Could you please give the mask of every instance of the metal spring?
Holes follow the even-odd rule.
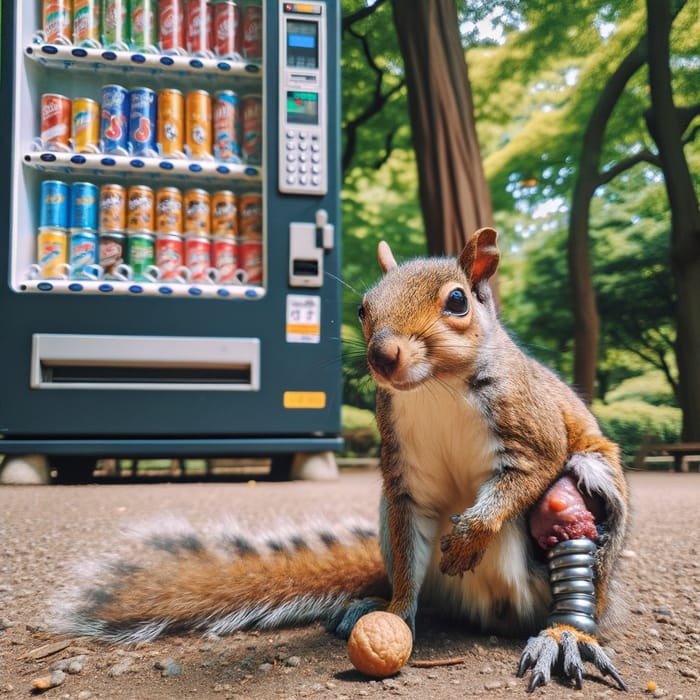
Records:
[[[548,625],[562,624],[571,626],[588,634],[595,634],[596,630],[595,612],[594,561],[594,556],[597,548],[594,542],[586,538],[560,542],[548,551],[549,578],[553,597],[553,602],[548,619]]]

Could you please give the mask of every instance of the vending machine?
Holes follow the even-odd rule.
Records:
[[[256,0],[3,0],[0,87],[2,109],[0,215],[0,455],[43,453],[76,470],[98,457],[269,456],[283,461],[293,454],[333,451],[340,447],[341,378],[339,264],[339,3],[321,0],[302,3]]]

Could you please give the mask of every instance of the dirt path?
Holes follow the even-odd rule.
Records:
[[[49,675],[52,668],[64,669],[61,684],[44,692],[47,698],[77,699],[98,698],[144,700],[183,698],[356,698],[398,696],[415,699],[528,697],[524,682],[513,677],[523,640],[476,636],[453,629],[420,623],[414,657],[422,659],[467,656],[461,665],[428,669],[407,667],[397,677],[383,681],[367,681],[351,669],[343,643],[316,626],[302,630],[237,634],[227,638],[175,637],[129,649],[109,647],[86,639],[75,640],[59,651],[32,659],[31,652],[58,639],[49,633],[50,613],[46,605],[55,586],[70,574],[72,561],[110,547],[119,525],[166,512],[177,513],[199,526],[231,516],[263,527],[278,517],[301,520],[319,512],[332,520],[350,512],[374,520],[380,480],[374,471],[346,472],[337,483],[96,485],[76,487],[0,487],[0,698],[29,698],[33,679]],[[632,691],[625,696],[597,677],[587,677],[582,692],[555,683],[534,693],[534,697],[563,698],[700,698],[700,474],[636,473],[630,476],[633,501],[633,528],[620,574],[626,590],[622,622],[609,631],[606,642],[615,652],[615,662]]]

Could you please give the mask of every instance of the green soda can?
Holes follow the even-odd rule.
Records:
[[[127,264],[131,267],[133,275],[132,279],[136,281],[153,281],[153,274],[155,263],[155,236],[148,234],[129,234],[127,248]]]
[[[129,34],[129,0],[101,0],[101,10],[100,14],[101,22],[101,40],[104,48],[112,48],[128,50]]]
[[[158,39],[157,20],[158,4],[157,0],[131,0],[130,23],[131,28],[130,41],[132,49],[141,50],[156,47]]]

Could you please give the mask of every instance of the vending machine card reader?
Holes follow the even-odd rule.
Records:
[[[280,8],[280,59],[279,130],[280,153],[279,164],[279,192],[291,194],[322,195],[327,192],[328,184],[326,135],[327,131],[326,46],[326,5],[319,3],[281,3]]]

